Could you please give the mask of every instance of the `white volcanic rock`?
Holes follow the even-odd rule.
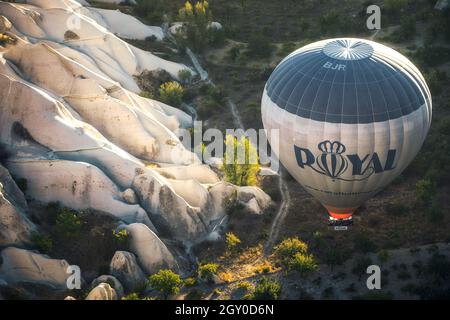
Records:
[[[93,280],[93,281],[91,285],[92,287],[96,287],[98,286],[102,283],[106,283],[110,285],[114,290],[117,295],[117,298],[120,299],[124,296],[124,290],[122,285],[120,281],[115,277],[111,275],[102,275]]]
[[[130,233],[130,250],[135,254],[140,265],[147,274],[151,274],[156,272],[162,268],[173,268],[177,266],[175,259],[162,241],[146,226],[143,224],[136,223],[125,226],[126,230]]]
[[[188,202],[206,192],[206,189],[197,188],[196,190],[189,189],[187,185],[185,188],[175,182],[152,174],[147,173],[136,176],[133,184],[133,188],[140,191],[138,195],[141,205],[146,211],[151,213],[150,218],[157,228],[169,231],[174,238],[182,240],[192,240],[202,235],[207,231],[207,227],[201,219],[200,214],[202,208],[198,207],[194,207]],[[188,200],[174,190],[174,186],[186,196],[190,193]],[[201,191],[200,195],[194,192]]]
[[[130,292],[135,290],[140,287],[144,286],[147,280],[146,276],[138,264],[136,258],[135,254],[125,251],[116,251],[111,261],[110,266],[110,273],[118,279],[119,279],[125,288]]]
[[[216,183],[220,181],[216,173],[211,170],[209,166],[201,164],[194,164],[190,165],[188,170],[186,170],[186,166],[178,166],[174,165],[168,166],[163,166],[154,170],[167,178],[179,180],[195,180],[202,184],[212,184]]]
[[[14,22],[16,28],[23,34],[33,38],[63,43],[69,46],[87,54],[95,60],[99,68],[106,74],[115,79],[125,88],[135,92],[140,91],[133,77],[145,70],[151,70],[162,68],[171,74],[174,78],[178,78],[178,72],[188,68],[183,65],[168,61],[128,44],[88,17],[72,10],[60,8],[42,8],[10,3],[0,2],[0,11],[5,17]],[[67,38],[67,30],[76,36]],[[196,72],[189,70],[194,74]]]
[[[73,60],[66,57],[46,44],[15,46],[5,54],[5,58],[17,65],[26,76],[34,83],[65,99],[85,121],[97,128],[105,137],[122,148],[126,148],[133,155],[146,160],[186,164],[195,160],[194,155],[181,146],[177,136],[165,126],[170,126],[174,129],[178,128],[179,122],[169,116],[164,117],[154,115],[158,110],[152,112],[110,96],[103,87],[111,88],[115,85],[112,81],[108,82],[82,67]],[[39,65],[34,64],[35,59],[40,61]],[[171,126],[170,120],[175,122]]]
[[[263,191],[259,187],[246,186],[241,187],[237,187],[237,200],[244,204],[250,211],[256,214],[259,214],[271,205],[272,201],[270,197]]]
[[[38,254],[31,251],[29,251],[12,247],[8,247],[1,252],[2,263],[0,267],[0,278],[4,280],[9,286],[18,286],[26,284],[38,285],[56,290],[67,290],[67,280],[69,276],[67,269],[70,265],[64,260],[52,259],[45,255]]]
[[[142,221],[152,228],[142,210],[147,212],[155,226],[184,241],[194,241],[209,233],[212,221],[225,215],[224,200],[237,191],[235,187],[222,183],[213,171],[182,145],[177,135],[182,127],[189,127],[193,121],[186,113],[163,103],[141,97],[136,93],[140,91],[133,77],[147,70],[161,68],[176,76],[185,66],[160,59],[126,43],[88,16],[87,9],[73,0],[28,0],[26,4],[0,2],[0,15],[8,18],[12,25],[4,21],[3,25],[18,39],[17,43],[0,48],[0,142],[13,154],[7,163],[16,176],[29,180],[28,195],[42,201],[61,201],[64,205],[76,208],[94,207],[98,210],[107,211],[129,222]],[[264,209],[265,199],[257,192],[251,197],[243,197],[253,210]]]
[[[86,300],[117,300],[118,298],[116,291],[107,283],[100,283],[98,286],[92,289],[86,298]]]
[[[64,206],[75,209],[86,209],[90,208],[110,214],[128,223],[141,222],[154,229],[146,212],[138,205],[130,205],[124,202],[121,198],[121,193],[115,184],[96,167],[86,163],[61,160],[21,160],[8,162],[8,166],[13,173],[21,178],[27,179],[27,194],[34,198],[47,203],[59,201]]]
[[[129,188],[122,193],[123,200],[127,203],[130,204],[136,204],[138,203],[138,199],[133,189]]]
[[[164,34],[162,28],[153,26],[147,26],[132,16],[123,13],[118,10],[110,10],[94,8],[88,8],[89,13],[84,12],[84,14],[92,18],[99,24],[120,37],[128,39],[132,39],[145,40],[146,38],[153,37],[158,40],[162,40],[164,38]]]
[[[32,232],[36,230],[36,228],[33,223],[29,220],[26,214],[27,208],[27,204],[21,191],[14,182],[6,169],[0,165],[0,247],[5,247],[11,245],[21,245],[25,243],[29,243]]]

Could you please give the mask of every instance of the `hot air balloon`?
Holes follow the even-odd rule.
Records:
[[[425,139],[431,123],[432,106],[431,95],[423,76],[413,63],[396,51],[376,42],[352,38],[341,38],[319,41],[305,46],[288,55],[275,69],[265,85],[261,105],[262,120],[265,130],[279,129],[279,146],[271,146],[284,166],[298,182],[328,210],[330,225],[348,225],[352,223],[352,213],[363,203],[384,188],[404,170],[417,154]]]

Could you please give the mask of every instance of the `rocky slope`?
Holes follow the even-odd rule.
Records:
[[[176,260],[168,248],[157,236],[161,229],[168,231],[170,239],[187,243],[201,241],[211,230],[215,221],[224,217],[226,200],[233,196],[255,212],[262,212],[270,203],[270,198],[258,188],[240,188],[221,181],[214,171],[200,161],[196,155],[182,145],[177,134],[179,130],[191,126],[191,118],[184,112],[160,102],[139,96],[140,89],[135,79],[141,72],[163,69],[176,79],[180,70],[191,69],[184,65],[165,60],[131,45],[117,37],[145,39],[150,36],[160,41],[164,36],[161,28],[146,26],[134,18],[120,12],[90,8],[84,1],[62,0],[26,0],[13,3],[0,1],[0,34],[7,36],[0,44],[0,142],[5,168],[0,167],[0,245],[4,259],[0,272],[3,286],[30,279],[34,283],[49,282],[44,274],[32,272],[25,273],[10,271],[31,268],[41,268],[39,264],[31,266],[32,262],[48,258],[35,258],[36,254],[25,250],[16,252],[10,246],[26,246],[37,227],[30,220],[25,198],[10,176],[7,169],[17,181],[26,181],[26,197],[43,203],[58,202],[67,207],[79,210],[90,209],[110,214],[129,226],[124,227],[131,233],[131,249],[145,273],[149,274],[161,267],[176,267]]]

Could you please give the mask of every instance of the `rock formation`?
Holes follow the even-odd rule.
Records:
[[[165,60],[131,45],[118,37],[141,39],[153,37],[156,42],[164,39],[162,28],[146,26],[134,18],[118,11],[90,8],[85,1],[63,0],[26,0],[16,3],[0,1],[0,32],[7,35],[11,41],[0,42],[0,150],[9,156],[2,159],[6,169],[0,166],[0,246],[20,245],[29,242],[31,234],[36,228],[27,218],[27,204],[23,195],[9,176],[8,169],[14,178],[26,184],[25,197],[42,203],[57,202],[74,209],[92,209],[107,213],[119,219],[130,234],[130,251],[136,255],[138,266],[133,255],[129,253],[117,253],[111,264],[111,272],[130,290],[143,281],[144,277],[163,267],[177,268],[176,259],[158,236],[160,232],[174,240],[189,242],[200,241],[210,232],[215,222],[226,214],[226,203],[232,197],[246,205],[252,212],[261,213],[270,203],[270,198],[257,187],[238,187],[222,181],[210,167],[202,163],[194,153],[184,147],[178,136],[180,130],[191,126],[192,118],[182,111],[158,101],[141,97],[138,76],[142,74],[149,76],[155,71],[177,80],[179,71],[188,69],[195,77],[195,72],[185,65]],[[33,252],[12,248],[2,250],[3,261],[0,276],[8,284],[23,281],[53,286],[56,290],[65,284],[65,261],[53,260]],[[92,297],[117,298],[117,291],[101,283],[92,291]],[[52,273],[40,268],[43,263]]]

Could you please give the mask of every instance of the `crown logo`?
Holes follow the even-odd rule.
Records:
[[[332,141],[326,140],[318,144],[318,149],[323,152],[321,155],[317,156],[316,161],[322,173],[328,176],[334,180],[340,177],[346,170],[348,166],[347,159],[346,160],[342,154],[347,150],[344,145],[338,141]]]
[[[330,142],[332,141],[327,140],[318,144],[318,149],[323,152],[321,153],[334,154],[341,154],[345,152],[346,150],[345,146],[341,143],[338,141]]]

